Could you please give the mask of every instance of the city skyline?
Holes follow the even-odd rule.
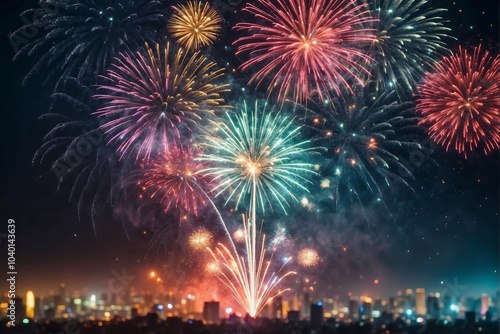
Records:
[[[404,9],[397,0],[212,0],[185,7],[185,1],[142,0],[73,0],[77,6],[62,0],[26,0],[1,5],[3,101],[0,112],[2,159],[0,251],[7,278],[0,286],[1,309],[15,297],[30,300],[46,297],[46,312],[73,315],[55,296],[79,296],[82,316],[101,311],[98,296],[104,290],[118,296],[133,288],[140,297],[140,316],[147,317],[158,299],[164,310],[156,321],[165,321],[168,308],[164,295],[174,294],[202,315],[204,302],[219,302],[223,319],[227,308],[256,317],[268,298],[304,315],[314,311],[337,319],[354,297],[370,315],[379,299],[386,302],[381,311],[397,314],[386,306],[390,298],[402,298],[411,288],[411,326],[418,315],[467,317],[464,312],[473,299],[479,318],[487,303],[497,320],[500,283],[500,123],[500,67],[499,2],[484,0],[409,0]],[[191,29],[200,10],[210,24]],[[122,319],[133,319],[130,299]],[[329,299],[341,304],[333,315]],[[207,304],[205,314],[214,314],[215,304]],[[82,302],[94,295],[92,308]],[[409,307],[396,310],[404,317]],[[445,295],[457,303],[448,306]]]

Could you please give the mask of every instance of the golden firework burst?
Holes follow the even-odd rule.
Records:
[[[202,47],[213,43],[217,37],[221,29],[221,24],[222,20],[215,9],[207,3],[203,5],[201,1],[189,1],[187,5],[173,6],[174,13],[169,21],[168,28],[174,38],[176,38],[179,44],[189,50],[197,50]]]
[[[205,229],[201,228],[199,229],[194,231],[189,237],[189,244],[192,249],[197,250],[204,250],[211,245],[213,241],[213,237],[211,233]]]
[[[301,250],[300,250],[298,254],[297,258],[299,265],[300,265],[304,267],[312,267],[318,264],[319,260],[319,256],[317,252],[313,249],[309,248],[305,248]]]

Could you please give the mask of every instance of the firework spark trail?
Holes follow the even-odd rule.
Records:
[[[220,164],[221,165],[201,171],[209,175],[213,175],[215,180],[223,180],[212,191],[218,191],[216,196],[231,188],[231,192],[226,203],[233,197],[238,197],[236,207],[250,192],[249,219],[243,219],[245,235],[246,261],[238,256],[238,251],[233,255],[222,244],[212,255],[224,263],[226,269],[237,272],[228,275],[221,271],[220,278],[230,289],[238,300],[251,316],[256,316],[265,304],[273,289],[286,277],[294,273],[290,272],[280,277],[273,273],[268,277],[272,256],[265,266],[265,235],[259,247],[256,214],[258,202],[263,212],[266,203],[272,207],[269,199],[274,198],[285,212],[284,204],[289,205],[284,196],[297,200],[290,189],[294,186],[307,191],[300,181],[310,182],[298,173],[313,173],[311,164],[290,162],[298,156],[309,150],[303,147],[307,141],[294,144],[290,142],[298,136],[300,128],[293,126],[293,120],[289,121],[279,115],[273,116],[271,112],[263,113],[259,122],[258,105],[256,101],[254,112],[249,114],[246,105],[242,113],[233,118],[229,116],[229,123],[217,125],[225,137],[207,136],[208,140],[207,146],[213,149],[215,153],[202,155],[200,159]],[[236,279],[239,289],[230,279]],[[232,247],[234,243],[231,239]]]
[[[255,257],[245,260],[236,253],[233,255],[226,246],[220,242],[214,251],[208,249],[216,261],[221,262],[228,273],[226,274],[222,269],[219,273],[220,280],[228,287],[239,304],[248,312],[250,316],[255,317],[269,301],[289,290],[288,288],[272,293],[275,289],[286,277],[297,274],[292,270],[281,276],[277,275],[290,260],[290,257],[277,272],[270,273],[270,268],[272,261],[272,256],[266,261],[265,256],[266,252],[264,247],[265,241],[265,234],[260,244],[260,249],[255,253]],[[247,254],[253,243],[252,239],[247,232],[246,243]],[[245,218],[243,218],[246,232],[249,228]]]
[[[427,74],[422,83],[418,88],[419,93],[417,107],[424,117],[420,123],[430,124],[429,135],[435,142],[445,147],[447,151],[452,147],[467,158],[468,153],[483,145],[483,150],[486,155],[493,150],[500,148],[500,56],[493,57],[487,52],[482,53],[481,46],[475,48],[472,55],[460,47],[458,53],[450,57],[445,58],[435,66],[432,72]]]
[[[235,29],[247,31],[250,35],[241,37],[234,43],[238,45],[237,54],[248,53],[253,57],[242,64],[241,69],[245,70],[256,65],[259,69],[252,77],[249,83],[256,82],[259,86],[268,76],[272,77],[268,87],[269,94],[276,89],[278,90],[278,100],[284,102],[290,94],[294,102],[304,102],[316,91],[321,99],[324,99],[323,93],[328,96],[331,86],[337,94],[341,93],[340,86],[352,92],[347,78],[362,83],[359,72],[368,74],[365,64],[358,59],[371,60],[371,58],[352,45],[352,43],[370,43],[374,38],[373,29],[365,28],[366,24],[374,20],[369,14],[365,4],[357,4],[351,0],[277,0],[276,4],[268,0],[261,0],[255,5],[249,3],[243,10],[253,14],[259,23],[245,22],[236,24]]]
[[[250,238],[249,226],[243,216],[245,241],[247,257],[247,263],[239,254],[233,240],[221,215],[215,204],[206,193],[199,185],[195,184],[206,197],[217,214],[222,225],[228,237],[233,253],[223,244],[219,243],[215,253],[211,249],[207,247],[207,249],[213,257],[217,263],[222,262],[225,268],[231,272],[231,276],[226,275],[223,271],[219,270],[216,271],[220,276],[222,282],[229,288],[240,305],[254,318],[269,301],[289,290],[285,289],[271,296],[272,292],[279,284],[282,280],[288,276],[296,274],[296,272],[292,271],[286,273],[282,276],[277,275],[291,259],[290,257],[278,271],[274,272],[268,277],[269,270],[272,260],[272,256],[267,260],[264,272],[262,269],[264,265],[265,255],[264,245],[265,243],[265,234],[261,243],[262,247],[259,254],[253,252],[251,256],[247,256],[255,245],[255,239]],[[236,286],[230,277],[236,280],[237,284]],[[244,265],[248,263],[248,268]],[[259,259],[257,262],[257,255]]]

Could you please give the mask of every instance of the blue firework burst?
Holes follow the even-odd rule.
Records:
[[[64,76],[73,76],[79,79],[90,78],[95,80],[98,75],[105,73],[111,60],[118,52],[129,51],[134,51],[145,42],[155,42],[159,30],[164,22],[163,8],[161,0],[82,0],[75,1],[59,0],[40,0],[41,8],[30,10],[20,15],[39,18],[37,21],[21,28],[15,34],[24,29],[33,28],[34,24],[41,26],[40,36],[20,49],[14,59],[24,54],[40,57],[26,77],[25,81],[34,74],[49,68],[51,73],[47,76],[46,83],[53,79],[57,84]]]

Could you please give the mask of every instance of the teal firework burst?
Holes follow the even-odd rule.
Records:
[[[236,202],[236,208],[250,197],[251,205],[250,211],[255,213],[256,202],[264,214],[267,205],[273,210],[273,200],[282,208],[285,213],[290,199],[298,201],[294,193],[295,189],[309,191],[305,185],[312,182],[306,177],[315,174],[312,164],[298,161],[298,160],[313,149],[308,146],[309,141],[297,141],[301,128],[295,125],[294,120],[272,110],[266,111],[266,104],[261,112],[256,101],[254,111],[249,111],[245,102],[242,112],[232,116],[228,112],[226,123],[214,123],[216,130],[220,135],[207,135],[207,145],[211,152],[200,157],[209,161],[215,166],[202,171],[214,176],[218,184],[214,189],[216,197],[228,191],[226,204],[234,198]]]

